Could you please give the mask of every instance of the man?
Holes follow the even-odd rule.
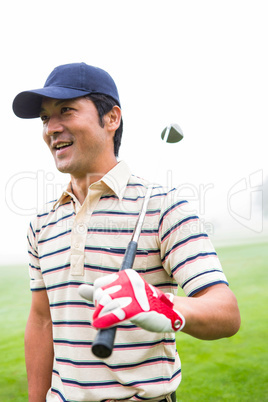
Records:
[[[31,223],[28,233],[32,302],[25,335],[25,350],[30,402],[57,401],[83,401],[140,400],[167,401],[176,400],[175,391],[180,383],[181,373],[180,363],[175,343],[175,332],[180,330],[197,338],[210,340],[231,336],[239,330],[240,317],[236,299],[229,288],[216,254],[206,234],[202,232],[198,218],[192,214],[186,201],[177,199],[175,189],[167,192],[160,186],[154,186],[140,238],[133,270],[119,271],[125,250],[132,234],[149,183],[131,174],[126,164],[117,160],[122,131],[120,101],[115,83],[105,71],[82,63],[75,63],[56,67],[49,76],[43,88],[19,93],[13,101],[13,110],[20,118],[35,118],[40,116],[43,123],[43,137],[53,155],[57,169],[70,175],[70,184],[58,200],[48,203]],[[90,351],[98,329],[117,324],[117,331],[113,354],[106,360],[99,359]],[[178,283],[188,297],[176,297]],[[78,295],[81,284],[90,285],[80,292],[87,300]]]

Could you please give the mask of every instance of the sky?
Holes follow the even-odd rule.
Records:
[[[11,0],[1,5],[1,104],[2,142],[0,163],[1,175],[1,189],[2,231],[0,263],[27,262],[26,234],[29,223],[43,203],[60,195],[70,178],[56,171],[52,157],[42,139],[42,125],[39,119],[19,119],[12,112],[12,101],[19,92],[42,87],[48,75],[57,65],[81,61],[107,70],[115,80],[120,94],[124,124],[124,132],[119,158],[127,162],[134,173],[166,187],[177,187],[180,196],[187,198],[199,215],[204,227],[216,245],[241,241],[257,241],[268,238],[267,222],[262,214],[263,184],[268,177],[267,164],[268,59],[267,54],[268,24],[268,3],[264,0],[187,1],[175,0],[97,0],[48,0],[44,2]],[[175,144],[164,143],[161,138],[161,131],[171,123],[179,124],[184,134],[183,140]]]

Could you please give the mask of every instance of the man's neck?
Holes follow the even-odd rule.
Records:
[[[92,173],[82,177],[77,177],[71,176],[71,188],[72,192],[76,197],[80,203],[82,205],[88,193],[88,190],[89,186],[98,181],[102,179],[102,177],[112,169],[117,163],[117,160],[116,163],[110,168],[105,170],[107,170],[107,171],[100,173]]]

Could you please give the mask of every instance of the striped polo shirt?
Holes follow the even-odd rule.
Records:
[[[181,364],[176,348],[174,333],[156,333],[148,332],[128,322],[118,326],[113,353],[109,358],[102,360],[95,357],[91,351],[91,346],[97,332],[92,325],[93,303],[86,301],[79,296],[78,287],[84,283],[92,285],[98,277],[116,272],[120,268],[127,245],[130,240],[149,183],[145,180],[132,175],[126,164],[122,160],[99,181],[91,185],[82,206],[74,195],[67,189],[58,200],[47,204],[31,223],[28,233],[30,263],[31,291],[46,289],[49,299],[53,329],[54,350],[55,354],[51,388],[47,396],[47,401],[103,401],[120,400],[143,401],[149,399],[157,401],[176,390],[181,380]],[[179,199],[176,188],[167,192],[162,186],[154,185],[141,233],[133,268],[149,283],[166,292],[177,293],[178,285],[182,288],[187,296],[191,296],[202,289],[218,283],[227,283],[215,251],[206,233],[202,231],[199,219],[193,212],[187,201]]]

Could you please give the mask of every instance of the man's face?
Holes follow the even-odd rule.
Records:
[[[99,118],[97,110],[94,104],[91,100],[84,98],[79,98],[68,100],[60,100],[44,98],[42,104],[40,116],[43,122],[43,137],[50,149],[54,158],[57,169],[64,173],[70,173],[73,177],[82,178],[89,174],[97,173],[104,174],[104,162],[108,159],[114,158],[113,149],[113,136],[107,128],[106,120],[104,115],[104,127],[100,126]]]

